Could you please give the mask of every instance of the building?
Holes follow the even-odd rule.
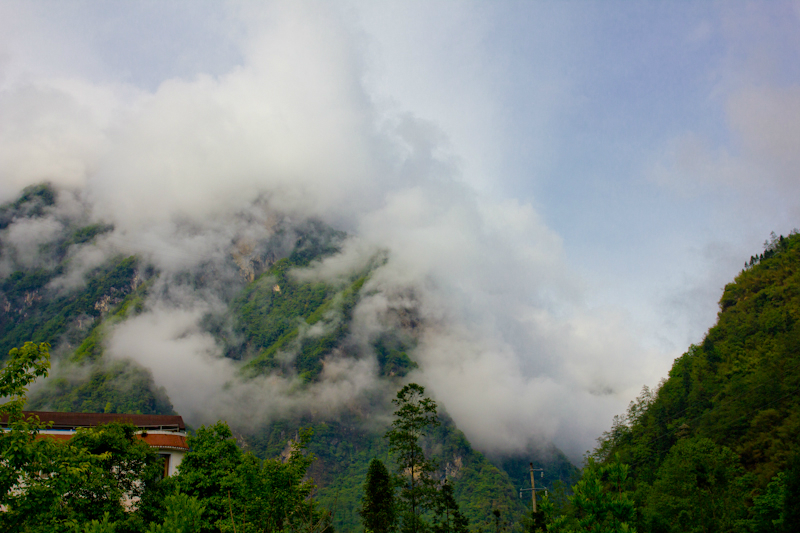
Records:
[[[158,452],[164,460],[164,477],[174,475],[185,454],[189,450],[186,440],[186,428],[181,416],[177,415],[151,415],[129,414],[51,412],[39,411],[24,411],[25,418],[32,415],[38,416],[41,422],[48,427],[39,431],[39,438],[51,438],[59,440],[66,440],[71,438],[79,428],[88,428],[112,422],[131,423],[139,428],[138,436]],[[0,420],[0,426],[6,426],[6,419]]]

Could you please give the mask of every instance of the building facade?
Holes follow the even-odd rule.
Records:
[[[39,431],[39,438],[50,438],[58,440],[66,440],[71,438],[79,428],[88,428],[112,422],[129,423],[135,425],[139,430],[137,436],[157,451],[164,460],[164,477],[174,475],[185,454],[189,450],[186,440],[186,428],[181,415],[152,415],[130,414],[52,412],[40,411],[23,411],[26,417],[33,415],[38,416],[41,422],[49,427]],[[0,425],[5,425],[5,420],[1,420]]]

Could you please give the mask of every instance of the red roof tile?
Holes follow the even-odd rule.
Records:
[[[189,448],[186,442],[186,438],[182,435],[145,433],[140,435],[146,443],[152,447],[161,448],[180,448],[188,451]]]

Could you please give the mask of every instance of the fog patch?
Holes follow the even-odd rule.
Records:
[[[65,188],[84,186],[92,220],[113,223],[115,230],[72,252],[72,267],[54,286],[72,287],[106,255],[135,255],[159,272],[142,313],[118,323],[108,332],[106,354],[113,359],[132,360],[151,370],[156,383],[167,390],[176,409],[193,424],[212,422],[221,417],[250,425],[292,415],[336,416],[342,409],[360,409],[378,389],[400,384],[381,381],[371,345],[383,331],[392,330],[408,339],[420,368],[408,378],[423,382],[470,438],[483,450],[517,450],[552,439],[572,453],[580,453],[627,403],[627,392],[651,380],[647,367],[639,367],[642,349],[627,333],[624,320],[605,320],[585,308],[585,286],[568,267],[561,240],[528,203],[482,196],[463,179],[459,161],[438,126],[411,114],[378,108],[363,86],[362,42],[340,10],[327,4],[281,4],[242,7],[249,33],[242,43],[243,64],[223,74],[166,79],[153,91],[84,82],[67,84],[55,79],[41,79],[29,102],[22,89],[0,89],[0,109],[18,109],[0,135],[0,153],[13,155],[0,171],[13,173],[15,187],[48,177]],[[354,275],[371,269],[346,340],[352,350],[329,353],[318,381],[306,385],[297,376],[276,374],[246,379],[239,374],[241,363],[224,357],[222,344],[204,326],[204,320],[224,313],[224,303],[276,259],[290,252],[304,222],[317,219],[350,233],[340,253],[292,273],[298,281],[322,280],[343,288]],[[57,226],[38,227],[35,239],[47,239]],[[19,227],[20,238],[35,227]],[[313,326],[304,335],[319,333]]]

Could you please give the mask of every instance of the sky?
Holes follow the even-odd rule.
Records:
[[[213,252],[216,241],[179,237],[175,217],[203,221],[226,216],[266,190],[272,206],[291,213],[319,216],[365,242],[390,249],[393,259],[380,282],[388,295],[404,284],[436,293],[423,306],[433,322],[448,324],[421,343],[421,378],[446,405],[467,435],[485,449],[541,432],[577,458],[644,385],[655,386],[676,358],[713,326],[722,289],[773,232],[787,234],[800,224],[800,2],[581,2],[356,1],[291,3],[12,1],[0,1],[0,201],[12,199],[24,186],[44,180],[88,193],[95,218],[114,221],[120,241],[134,251],[148,251],[162,267],[186,267],[181,249],[195,257]],[[178,338],[188,325],[167,331],[164,306],[118,335],[125,340],[159,324],[162,338]],[[196,323],[199,307],[174,313],[176,324]],[[207,338],[195,350],[214,359]],[[227,235],[220,225],[207,224],[209,235]],[[18,236],[45,230],[19,227]]]

